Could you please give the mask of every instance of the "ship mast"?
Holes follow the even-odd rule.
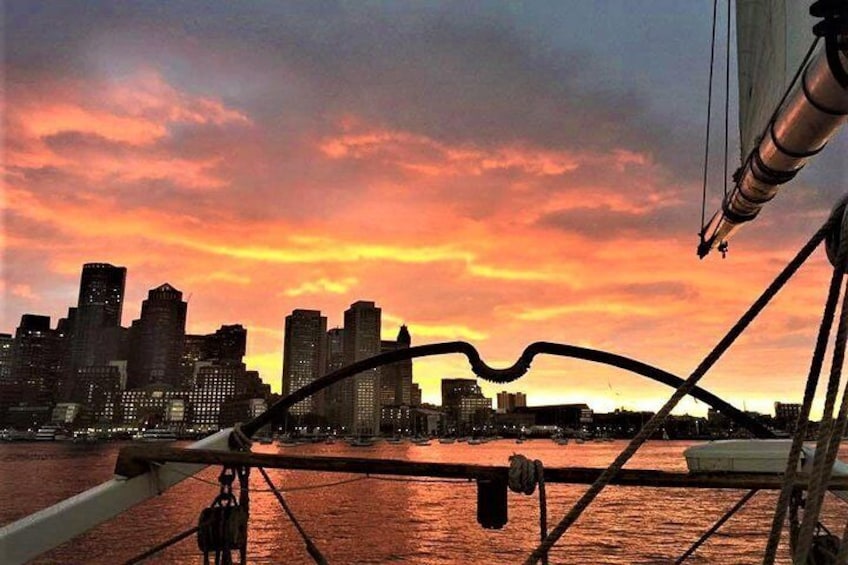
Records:
[[[720,208],[702,228],[698,254],[703,259],[713,248],[725,246],[728,239],[745,223],[754,219],[762,207],[775,196],[780,185],[790,181],[813,155],[817,154],[845,122],[848,115],[848,0],[820,0],[811,6],[810,15],[824,19],[813,27],[813,33],[824,41],[812,55],[807,57],[799,78],[767,122],[760,126],[760,134],[750,150],[746,148],[745,131],[747,124],[745,101],[754,106],[760,102],[752,91],[758,87],[742,80],[757,74],[763,61],[750,58],[746,63],[755,67],[753,71],[745,70],[742,34],[746,33],[741,22],[753,12],[762,11],[761,4],[750,0],[737,0],[737,32],[740,54],[740,119],[743,138],[743,165],[734,176],[734,186],[724,199]],[[747,108],[750,113],[763,112],[763,108]],[[772,60],[776,54],[772,52],[766,55]],[[774,95],[774,89],[762,96]],[[771,4],[783,5],[781,0]],[[789,7],[783,6],[782,10],[789,11]]]

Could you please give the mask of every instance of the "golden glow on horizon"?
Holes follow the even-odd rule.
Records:
[[[82,263],[106,260],[129,268],[123,324],[136,317],[147,290],[166,281],[192,297],[188,316],[192,333],[211,332],[223,323],[241,323],[248,328],[248,364],[279,392],[283,318],[295,308],[318,308],[334,323],[353,300],[368,299],[384,309],[384,338],[393,339],[401,322],[409,326],[415,344],[462,339],[473,342],[490,358],[507,359],[535,340],[592,344],[678,372],[689,371],[775,274],[796,244],[777,241],[736,253],[733,263],[697,262],[690,228],[652,224],[659,212],[694,216],[695,208],[680,208],[682,178],[648,150],[627,150],[612,142],[577,151],[519,139],[441,140],[434,136],[352,114],[322,116],[303,131],[281,130],[237,104],[239,96],[186,90],[168,82],[162,73],[145,67],[134,73],[84,82],[58,78],[34,88],[37,93],[9,93],[3,242],[13,267],[3,271],[4,331],[11,331],[23,312],[44,312],[58,319],[74,301]],[[749,398],[749,407],[799,399],[826,279],[827,264],[819,256],[751,329],[759,333],[739,343],[748,353],[731,352],[704,384],[734,403]],[[607,385],[606,373],[591,365],[576,371],[538,368],[510,390],[525,390],[532,402],[588,402],[592,407],[654,407],[669,392],[630,377]],[[423,385],[425,401],[437,402],[441,377],[470,375],[464,359],[416,362],[416,380]]]

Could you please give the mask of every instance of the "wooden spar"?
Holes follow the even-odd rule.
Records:
[[[148,469],[151,462],[173,462],[212,465],[229,465],[328,472],[476,480],[508,477],[508,466],[498,466],[347,457],[311,456],[295,456],[246,452],[228,452],[152,445],[134,446],[121,448],[115,473],[129,475]],[[622,469],[611,485],[668,488],[708,488],[780,490],[783,476],[776,474],[736,473],[690,473],[635,469]],[[544,474],[546,483],[592,484],[604,470],[599,468],[569,467],[546,467]],[[829,484],[830,490],[848,490],[848,477],[834,477]],[[808,474],[800,473],[796,485],[802,489],[807,489]]]

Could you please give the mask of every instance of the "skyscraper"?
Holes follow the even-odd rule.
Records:
[[[180,362],[183,352],[187,305],[182,299],[182,292],[166,283],[149,291],[147,299],[142,302],[141,314],[139,319],[133,322],[130,333],[130,353],[128,361],[128,388],[135,388],[154,383],[163,383],[177,387],[181,384]]]
[[[110,348],[108,333],[103,331],[109,328],[116,328],[120,327],[124,296],[126,273],[126,267],[118,267],[105,263],[88,263],[83,265],[77,309],[73,325],[71,369],[75,370],[82,367],[108,364],[115,352]]]
[[[285,318],[282,385],[283,395],[287,395],[307,385],[322,376],[326,365],[325,348],[325,337],[327,329],[327,319],[317,310],[296,309]],[[321,395],[311,397],[292,406],[290,413],[298,416],[322,411]]]
[[[484,396],[480,387],[475,379],[459,378],[446,378],[441,381],[442,406],[445,412],[448,428],[458,433],[466,431],[473,431],[475,425],[483,423],[488,417],[491,407],[491,399]]]
[[[14,340],[11,334],[4,333],[0,333],[0,383],[8,382],[11,376],[12,351]]]
[[[381,388],[380,398],[382,406],[391,405],[411,405],[412,379],[412,359],[386,365],[380,368]],[[401,325],[396,341],[385,340],[381,341],[381,352],[384,353],[409,348],[411,344],[411,337],[406,325]]]
[[[208,345],[208,354],[209,358],[241,362],[246,352],[246,344],[247,330],[240,324],[223,325],[213,334],[207,335]]]
[[[11,350],[10,369],[8,377],[2,384],[0,395],[0,415],[5,422],[12,425],[29,427],[43,422],[48,418],[55,398],[55,390],[60,357],[59,342],[55,331],[50,329],[50,317],[25,313],[21,318],[20,324],[16,331]]]
[[[349,378],[328,387],[324,392],[324,410],[328,423],[335,428],[346,427],[349,431],[352,420],[353,390],[353,381]],[[344,328],[333,328],[327,332],[325,341],[326,361],[326,368],[323,374],[328,374],[341,368],[345,365],[344,344]]]
[[[381,344],[381,310],[372,301],[356,301],[344,314],[344,343],[345,365],[380,354]],[[354,433],[362,435],[371,435],[379,433],[380,417],[380,371],[376,368],[357,374],[353,379],[353,388],[351,428]]]
[[[186,334],[184,338],[184,346],[180,362],[181,368],[181,388],[192,389],[195,385],[194,366],[196,362],[209,360],[228,361],[241,363],[246,351],[246,342],[247,330],[240,324],[233,325],[223,325],[212,334],[201,335],[193,334]]]

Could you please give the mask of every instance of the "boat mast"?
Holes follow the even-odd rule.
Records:
[[[734,187],[723,200],[721,207],[702,229],[698,254],[702,259],[713,248],[725,246],[728,239],[745,223],[754,219],[764,205],[775,196],[780,185],[791,180],[810,158],[824,148],[828,141],[845,122],[848,115],[848,0],[820,0],[812,5],[809,12],[812,16],[825,19],[813,27],[814,34],[824,40],[824,46],[820,45],[801,73],[799,79],[766,126],[756,145],[748,154],[741,168],[734,176]],[[740,101],[750,95],[740,81]],[[745,2],[739,0],[737,4],[737,20],[741,10],[746,9]]]

